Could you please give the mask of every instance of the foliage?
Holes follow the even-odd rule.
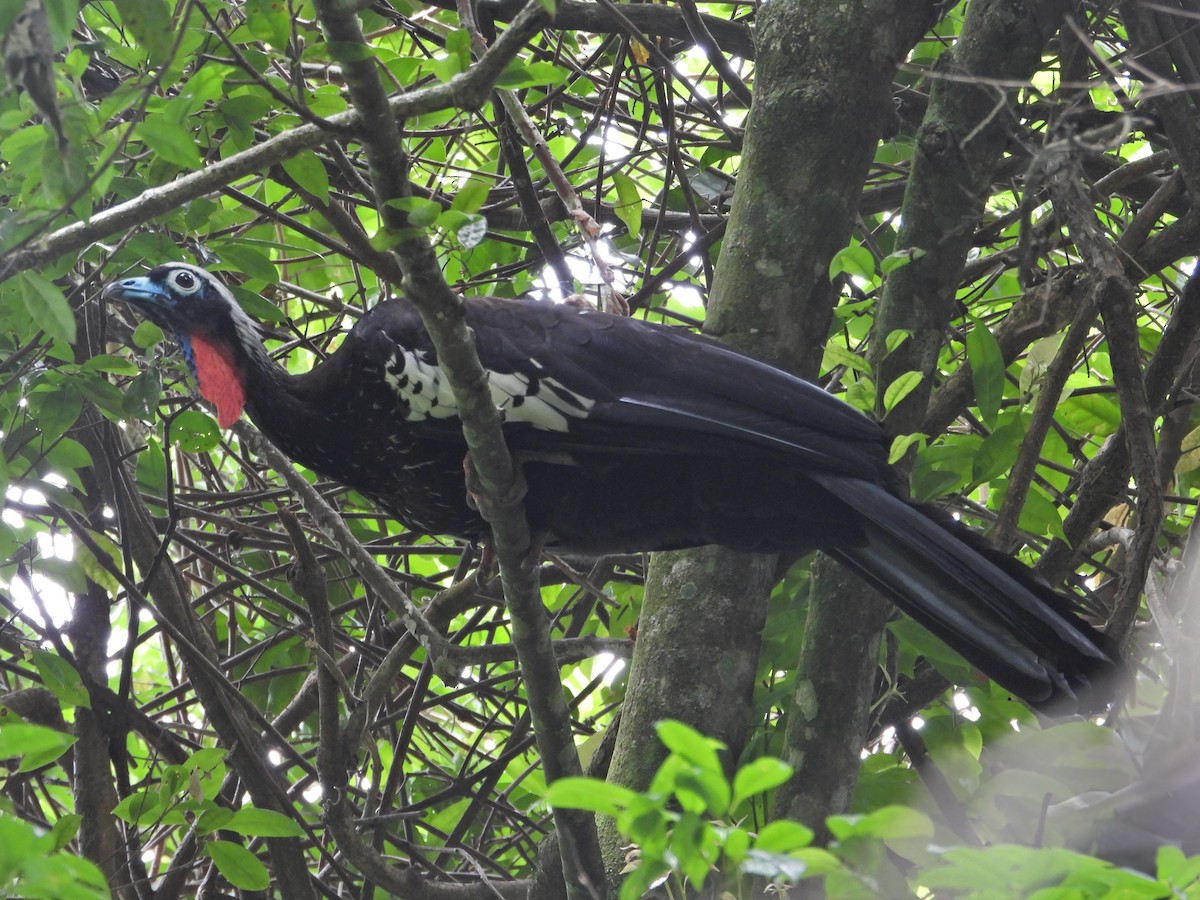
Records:
[[[64,813],[48,828],[39,828],[21,818],[6,799],[0,806],[0,897],[20,896],[38,900],[85,900],[110,897],[103,872],[90,861],[77,857],[65,849],[73,839],[81,823],[81,817],[72,813]],[[16,773],[34,771],[57,760],[73,742],[70,736],[49,728],[15,721],[10,715],[0,727],[0,757],[17,760]]]
[[[752,805],[787,780],[793,769],[769,755],[757,758],[738,769],[731,782],[724,774],[717,755],[721,745],[680,723],[668,720],[659,723],[658,733],[670,752],[648,791],[639,793],[593,778],[564,778],[550,785],[546,798],[554,806],[583,809],[615,817],[620,834],[635,848],[620,894],[621,899],[642,897],[655,886],[672,897],[692,896],[716,882],[726,898],[761,896],[764,889],[786,896],[786,887],[807,878],[824,877],[828,895],[845,898],[918,895],[930,890],[939,897],[977,900],[1014,897],[1062,898],[1077,897],[1158,898],[1186,895],[1200,878],[1200,857],[1187,858],[1178,848],[1164,847],[1157,856],[1157,878],[1119,868],[1104,860],[1061,849],[1001,843],[980,847],[939,847],[934,823],[920,811],[901,805],[881,805],[867,813],[832,817],[826,823],[832,838],[826,850],[812,846],[814,831],[788,819],[775,819],[753,831],[746,823],[766,817]]]
[[[761,757],[740,768],[731,781],[725,775],[718,754],[723,745],[678,722],[666,719],[657,725],[658,736],[671,751],[647,792],[640,793],[593,778],[562,778],[550,785],[546,798],[554,807],[583,809],[616,818],[618,830],[637,851],[620,891],[621,900],[640,897],[652,887],[670,878],[669,891],[676,897],[701,888],[714,872],[729,883],[751,877],[782,883],[829,873],[837,868],[837,862],[828,852],[810,846],[815,833],[804,825],[784,820],[773,821],[755,833],[740,824],[759,795],[778,786],[792,774],[791,766],[771,757]]]
[[[305,473],[336,505],[357,538],[466,655],[460,681],[444,682],[420,646],[307,517],[302,522],[327,581],[334,660],[314,635],[314,614],[289,574],[298,552],[283,523],[295,497],[196,398],[168,334],[98,300],[103,282],[163,260],[189,258],[221,273],[288,369],[303,372],[337,346],[340,334],[393,286],[380,259],[398,238],[386,228],[349,96],[350,62],[321,32],[321,3],[45,0],[47,42],[28,58],[50,66],[62,144],[45,93],[22,87],[11,43],[0,105],[0,567],[2,705],[0,756],[10,760],[0,817],[0,890],[29,897],[103,896],[95,863],[118,895],[151,882],[162,895],[279,886],[289,857],[332,893],[385,891],[367,858],[398,879],[507,889],[535,876],[539,843],[553,828],[526,695],[497,578],[474,575],[479,549],[405,531],[361,497]],[[947,185],[978,200],[978,217],[943,222],[945,239],[966,227],[970,246],[947,265],[940,242],[913,246],[904,233],[921,211],[904,193],[941,122],[924,122],[935,86],[972,81],[946,75],[973,1],[947,8],[896,69],[896,119],[861,187],[855,231],[830,258],[804,262],[834,289],[821,381],[855,407],[884,414],[929,401],[918,425],[895,437],[893,459],[910,463],[913,495],[940,502],[1079,595],[1098,620],[1125,614],[1138,682],[1119,720],[1048,726],[908,620],[891,624],[880,657],[883,675],[846,815],[828,820],[829,846],[762,800],[787,776],[774,757],[805,712],[794,672],[804,636],[808,568],[796,565],[776,588],[747,713],[752,734],[733,765],[712,741],[665,722],[658,730],[671,753],[648,792],[563,780],[548,789],[552,802],[615,816],[640,858],[622,893],[632,897],[664,875],[677,893],[705,882],[713,868],[749,878],[823,874],[830,896],[875,896],[885,887],[950,897],[1183,896],[1197,891],[1196,836],[1170,814],[1168,799],[1191,788],[1193,595],[1178,565],[1194,522],[1200,463],[1189,295],[1199,243],[1186,141],[1164,103],[1195,101],[1138,61],[1126,7],[1079,3],[1029,79],[986,83],[988,120],[1005,123],[1003,157],[980,185]],[[745,94],[758,89],[751,5],[668,4],[567,4],[495,75],[509,105],[453,94],[516,19],[508,4],[477,4],[478,24],[461,21],[455,4],[374,3],[360,13],[368,57],[401,108],[412,196],[389,201],[431,240],[445,281],[462,293],[623,296],[637,315],[694,328],[703,321],[725,245],[747,128]],[[540,569],[577,743],[602,773],[642,598],[643,559],[549,560]],[[1055,158],[1078,151],[1092,212],[1131,285],[1131,351],[1114,350],[1109,322],[1088,314],[1095,268],[1047,185]],[[932,371],[907,362],[885,382],[877,364],[931,344],[913,325],[874,333],[881,295],[892,286],[913,309],[931,298],[894,287],[944,264],[952,269]],[[1158,481],[1116,463],[1133,415],[1119,371],[1128,356],[1141,365]],[[336,667],[336,717],[357,727],[336,792],[321,771],[330,738],[313,673]],[[365,850],[355,857],[329,808],[336,799]],[[0,0],[0,32],[7,33],[25,0]],[[1132,860],[1112,849],[1131,830],[1146,841]],[[1145,582],[1162,602],[1139,606]]]

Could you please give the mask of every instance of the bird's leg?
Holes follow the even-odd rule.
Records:
[[[492,538],[489,536],[480,542],[479,551],[479,557],[476,569],[476,578],[481,581],[490,575],[495,562],[495,556]]]
[[[514,478],[512,485],[505,495],[498,503],[490,500],[483,489],[474,466],[470,452],[464,456],[463,465],[467,491],[467,502],[474,509],[478,510],[484,519],[490,523],[492,514],[496,506],[508,506],[518,502],[524,498],[527,492],[527,484],[524,474],[523,466],[519,460],[514,460],[513,472]],[[525,558],[531,564],[536,564],[542,555],[546,540],[546,534],[531,534],[530,546]],[[483,571],[486,565],[491,565],[494,558],[494,545],[490,537],[482,543],[479,570]]]
[[[505,507],[513,505],[521,501],[527,493],[527,486],[522,467],[518,462],[513,465],[513,482],[503,496],[498,498],[489,498],[484,490],[474,466],[470,451],[463,459],[463,467],[467,491],[467,501],[472,508],[478,510],[485,520],[490,522],[497,507]]]

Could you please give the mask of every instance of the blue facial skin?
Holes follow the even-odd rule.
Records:
[[[193,346],[189,338],[177,329],[168,314],[175,304],[175,298],[161,285],[144,276],[138,276],[107,284],[101,293],[105,298],[123,301],[137,308],[152,322],[172,334],[182,351],[193,379],[198,377],[195,363]]]
[[[198,374],[195,362],[193,346],[190,340],[179,332],[175,332],[175,339],[181,350],[188,366],[190,372],[193,378],[198,381]]]

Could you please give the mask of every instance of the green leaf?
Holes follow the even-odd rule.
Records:
[[[876,277],[876,270],[875,261],[870,251],[853,240],[849,245],[838,252],[831,261],[829,271],[830,281],[840,274],[845,273],[873,282]]]
[[[487,220],[479,214],[467,214],[454,209],[450,209],[441,213],[435,223],[437,227],[453,233],[460,244],[467,249],[477,246],[487,235]]]
[[[1036,386],[1057,355],[1066,334],[1059,333],[1042,338],[1033,343],[1025,355],[1024,362],[1019,378],[1019,387],[1023,395],[1032,394]]]
[[[39,725],[10,721],[0,725],[0,759],[21,758],[21,763],[18,771],[23,772],[35,770],[56,760],[75,743],[75,739],[72,735]]]
[[[168,60],[176,32],[167,5],[161,0],[115,0],[115,4],[123,23],[128,29],[138,44],[146,50],[152,64],[161,65]]]
[[[51,35],[51,49],[56,53],[64,49],[69,42],[72,28],[75,24],[79,11],[79,3],[75,0],[44,0],[43,5],[46,12]]]
[[[461,56],[457,54],[450,54],[444,57],[425,60],[424,65],[430,71],[442,82],[447,82],[464,71],[465,67]]]
[[[136,135],[157,155],[167,162],[184,169],[194,170],[201,168],[203,161],[194,139],[191,134],[184,125],[173,123],[164,116],[158,116],[145,119],[138,125]]]
[[[910,263],[926,255],[925,251],[919,248],[911,248],[895,251],[882,259],[880,265],[881,272],[885,275]]]
[[[245,7],[245,18],[247,27],[256,38],[272,45],[278,50],[287,50],[291,39],[291,20],[287,4],[282,0],[247,0]]]
[[[894,805],[884,807],[862,816],[833,816],[826,821],[832,835],[842,841],[852,837],[869,837],[883,840],[898,839],[931,839],[934,834],[933,824],[923,813],[905,806]]]
[[[68,344],[74,343],[76,337],[76,324],[74,315],[68,302],[61,289],[43,275],[31,270],[26,270],[18,275],[22,301],[29,318],[50,337]]]
[[[137,462],[135,472],[135,478],[138,488],[154,497],[165,497],[167,487],[166,468],[166,461],[160,443],[152,438],[148,438],[146,449],[137,454]]]
[[[1158,879],[1170,885],[1176,892],[1183,894],[1200,880],[1200,856],[1187,857],[1180,848],[1171,845],[1165,845],[1156,852],[1156,870]]]
[[[566,70],[559,66],[549,62],[536,62],[523,64],[519,62],[510,63],[497,81],[496,88],[513,90],[531,87],[542,87],[553,86],[565,83],[568,77]]]
[[[249,290],[240,284],[232,284],[228,287],[240,305],[249,315],[261,321],[270,322],[282,322],[286,320],[286,315],[282,310],[253,290]]]
[[[80,490],[85,489],[79,477],[79,471],[94,464],[91,455],[84,446],[72,438],[62,437],[49,449],[38,468],[43,471],[56,473],[66,479],[71,485]]]
[[[142,320],[135,329],[132,336],[134,345],[142,349],[149,349],[164,340],[165,335],[159,326],[147,320]]]
[[[893,441],[889,453],[889,464],[893,465],[903,458],[913,444],[922,442],[928,439],[928,435],[918,432],[896,436]]]
[[[808,869],[806,863],[787,855],[760,850],[756,848],[749,851],[740,869],[744,874],[758,877],[774,882],[794,882],[804,877]]]
[[[93,403],[106,417],[116,421],[125,419],[125,398],[123,393],[111,382],[96,373],[80,371],[73,380],[73,385],[85,398]]]
[[[792,767],[781,760],[771,757],[760,757],[748,763],[736,772],[733,783],[733,796],[732,805],[735,807],[750,797],[778,787],[787,781],[793,771]]]
[[[740,870],[749,875],[755,875],[775,881],[796,881],[802,878],[824,875],[837,871],[841,868],[841,863],[834,855],[823,849],[808,847],[786,855],[754,849],[750,850]],[[874,897],[879,895],[872,893],[853,895],[844,894],[831,890],[827,896],[863,896]]]
[[[88,578],[109,593],[114,594],[120,590],[120,584],[116,577],[88,547],[80,543],[77,547],[77,558]],[[99,549],[107,555],[113,566],[120,572],[123,564],[122,552],[118,546],[105,535],[98,532],[90,532],[90,536]]]
[[[267,868],[250,851],[238,844],[226,841],[217,840],[207,842],[204,849],[206,854],[211,857],[220,873],[234,886],[243,890],[264,891],[270,886],[270,877]]]
[[[1012,468],[1021,445],[1028,431],[1028,417],[1024,415],[1017,415],[1010,421],[1004,421],[1005,417],[1000,417],[1003,423],[994,428],[991,434],[985,438],[972,458],[972,480],[978,483],[988,482],[1002,475]]]
[[[178,93],[164,105],[162,113],[176,123],[186,125],[189,119],[194,116],[209,103],[220,103],[224,95],[223,90],[228,70],[221,66],[200,66],[180,87]]]
[[[825,347],[821,366],[822,372],[827,372],[837,366],[843,366],[850,370],[867,375],[871,375],[871,368],[868,362],[857,355],[847,347],[834,341],[829,341]]]
[[[63,384],[52,390],[40,390],[31,394],[29,398],[30,404],[34,410],[37,424],[45,441],[52,441],[63,435],[78,419],[82,409],[82,396],[68,384]]]
[[[216,423],[211,416],[196,410],[185,410],[171,420],[167,442],[171,445],[178,445],[184,452],[209,452],[220,443],[220,434]]]
[[[676,866],[692,884],[698,886],[705,881],[711,866],[711,861],[705,852],[706,837],[712,826],[695,814],[685,814],[673,830],[669,843],[669,854],[674,857]]]
[[[968,334],[966,345],[976,399],[982,419],[989,428],[994,426],[1001,407],[1005,378],[1005,366],[1000,346],[994,336],[984,323],[976,321]]]
[[[1066,425],[1068,429],[1080,436],[1087,436],[1093,439],[1101,439],[1115,432],[1121,422],[1121,412],[1114,395],[1095,393],[1075,394],[1061,401],[1057,408],[1056,417]]]
[[[1018,524],[1020,529],[1034,535],[1056,537],[1066,540],[1061,513],[1055,502],[1035,485],[1029,489],[1020,513]]]
[[[706,814],[716,817],[725,815],[729,808],[731,792],[728,781],[720,770],[713,771],[696,766],[677,771],[674,781],[674,791],[676,799],[685,810],[696,815]]]
[[[889,333],[885,340],[885,351],[889,354],[893,352],[912,336],[912,331],[905,329],[896,329]]]
[[[110,354],[100,354],[90,358],[83,363],[82,367],[83,371],[123,375],[137,375],[139,370],[135,363],[124,357]]]
[[[637,184],[628,176],[620,172],[614,172],[612,176],[618,199],[614,212],[629,231],[630,236],[637,236],[640,232],[642,216],[642,199]]]
[[[233,816],[221,826],[225,830],[248,836],[267,837],[299,837],[304,835],[304,831],[296,821],[282,814],[271,810],[252,807],[243,807],[234,812]]]
[[[391,199],[387,204],[406,213],[409,225],[416,228],[426,228],[435,224],[442,212],[442,207],[435,201],[414,197]]]
[[[323,203],[329,203],[329,177],[324,165],[313,151],[305,151],[295,156],[283,161],[282,166],[285,172],[300,185],[303,189],[312,194]]]
[[[465,63],[470,54],[471,38],[469,32],[464,28],[459,28],[451,31],[446,34],[444,45],[447,51],[463,57]]]
[[[667,827],[667,823],[678,818],[678,813],[667,813],[661,806],[661,801],[641,795],[635,795],[626,808],[617,817],[617,828],[621,834],[644,847],[661,841]]]
[[[161,396],[161,375],[157,369],[149,369],[134,378],[126,389],[123,407],[126,417],[152,422]]]
[[[576,777],[564,777],[553,782],[547,787],[546,800],[553,808],[582,809],[610,816],[616,816],[626,809],[639,795],[627,788],[592,778]]]
[[[75,667],[56,653],[40,649],[31,650],[31,659],[38,671],[46,688],[52,692],[64,706],[77,706],[90,709],[90,698]]]
[[[269,255],[259,247],[243,241],[212,242],[211,249],[221,257],[223,265],[216,267],[220,271],[227,271],[231,267],[241,274],[271,284],[277,282],[279,278],[277,267]]]
[[[83,817],[76,814],[64,814],[55,822],[47,836],[49,845],[49,851],[55,853],[65,848],[78,832]]]
[[[157,792],[146,789],[140,789],[121,800],[113,809],[113,814],[128,824],[141,824],[153,821],[161,806],[161,800]]]
[[[896,377],[887,387],[884,393],[884,412],[889,412],[893,409],[921,383],[923,376],[919,371],[908,371]]]
[[[754,848],[761,851],[777,853],[787,853],[794,850],[810,846],[814,837],[814,832],[809,828],[797,822],[781,819],[768,824],[761,829],[754,843]]]
[[[486,201],[492,184],[487,180],[482,178],[471,178],[461,187],[452,200],[451,209],[466,213],[472,213],[481,208]]]
[[[196,823],[196,832],[201,835],[207,835],[225,827],[228,822],[232,820],[235,812],[226,807],[213,805],[203,811]]]
[[[725,747],[721,742],[703,735],[699,732],[679,721],[667,719],[656,723],[655,728],[661,741],[675,754],[690,763],[704,770],[724,774],[716,749]]]
[[[239,132],[248,132],[262,118],[268,115],[272,108],[272,104],[266,97],[251,93],[241,93],[223,100],[217,112],[224,121]],[[193,206],[201,201],[192,201]]]
[[[54,557],[36,559],[33,564],[36,571],[41,575],[49,579],[67,592],[77,594],[84,593],[87,589],[87,582],[82,570],[73,560],[67,560]]]
[[[200,796],[208,801],[215,798],[224,780],[226,772],[226,750],[214,747],[195,751],[183,765],[193,779],[199,779]]]
[[[728,830],[724,838],[724,853],[726,858],[735,865],[739,864],[745,859],[753,840],[752,835],[743,828],[737,827]]]

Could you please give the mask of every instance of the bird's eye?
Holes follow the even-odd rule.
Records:
[[[172,285],[181,293],[186,294],[190,294],[196,291],[199,286],[199,281],[193,274],[187,271],[179,271],[172,274],[171,279]]]

